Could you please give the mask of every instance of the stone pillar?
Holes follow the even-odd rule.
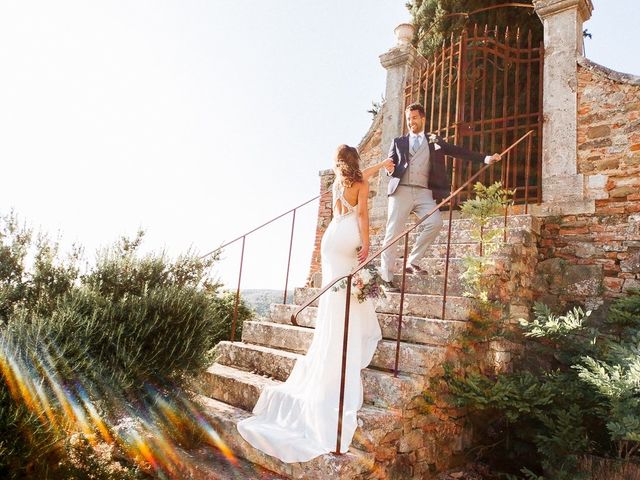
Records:
[[[418,67],[425,61],[415,48],[409,43],[413,35],[414,27],[410,24],[401,24],[394,30],[398,43],[388,51],[380,56],[381,65],[387,70],[385,101],[382,109],[383,119],[383,132],[382,137],[383,151],[386,153],[393,139],[402,134],[404,118],[404,89],[407,78],[412,72],[414,67]]]
[[[543,204],[536,207],[534,213],[542,215],[557,214],[589,213],[595,211],[594,201],[586,199],[584,176],[577,171],[577,57],[582,54],[583,46],[582,32],[584,22],[590,18],[593,7],[591,0],[533,0],[534,8],[543,22],[544,32],[543,113],[542,190]]]
[[[321,240],[332,218],[332,197],[328,194],[320,198],[315,238],[309,273],[307,278],[306,287],[320,287],[322,284],[321,259]],[[330,191],[335,177],[333,170],[329,169],[319,172],[320,178],[320,196]]]
[[[387,155],[389,147],[394,138],[402,135],[404,118],[404,90],[407,78],[412,74],[414,68],[421,66],[426,61],[410,43],[416,28],[412,24],[399,24],[394,31],[396,38],[396,45],[379,57],[382,65],[387,71],[385,101],[381,112],[383,116],[382,123],[382,142],[383,159]],[[387,189],[388,177],[383,174],[380,178],[380,184],[378,188],[378,194],[373,200],[371,209],[374,216],[386,219],[387,199]]]

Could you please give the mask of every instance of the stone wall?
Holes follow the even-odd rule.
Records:
[[[595,309],[622,295],[629,288],[640,287],[640,182],[640,77],[614,72],[580,57],[578,64],[578,96],[577,160],[578,172],[585,176],[585,196],[595,202],[595,213],[553,216],[544,218],[540,244],[540,259],[536,281],[537,296],[546,303],[563,308],[576,303]]]

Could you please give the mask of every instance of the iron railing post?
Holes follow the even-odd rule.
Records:
[[[238,281],[235,301],[234,312],[232,321],[231,334],[231,342],[235,342],[235,335],[239,304],[240,296],[240,289],[242,273],[243,265],[243,261],[245,245],[246,236],[242,236],[242,243]]]
[[[528,202],[529,180],[530,167],[531,153],[531,136],[529,136],[527,140],[526,166],[525,169],[525,214],[528,214]]]
[[[506,171],[505,179],[505,183],[502,187],[507,191],[509,186],[510,162],[510,150],[507,154]],[[505,206],[504,217],[504,225],[503,240],[506,244],[507,238],[507,234],[508,212],[508,207],[509,209],[508,202]]]
[[[343,340],[343,346],[341,370],[341,378],[339,398],[338,421],[337,427],[336,454],[341,454],[341,446],[342,426],[344,406],[344,397],[346,378],[346,370],[348,346],[348,340],[350,305],[352,274],[347,276],[345,308],[345,316]]]
[[[296,216],[296,209],[294,209],[292,215],[292,222],[291,227],[290,242],[288,254],[288,261],[287,266],[285,283],[283,304],[287,304],[287,294],[290,266],[291,257],[293,241]]]
[[[403,317],[404,299],[406,287],[406,271],[408,258],[408,253],[409,233],[406,233],[404,240],[404,249],[402,273],[402,277],[400,297],[398,320],[398,329],[396,346],[394,370],[394,377],[397,377],[398,373],[399,357],[401,334],[401,330]]]
[[[451,199],[449,206],[449,220],[447,238],[447,244],[445,262],[444,280],[443,291],[443,297],[441,317],[443,321],[445,319],[446,307],[447,296],[448,282],[449,264],[451,244],[452,228],[452,213],[455,206],[455,197]]]

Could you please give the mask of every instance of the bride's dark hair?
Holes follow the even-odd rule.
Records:
[[[360,158],[356,148],[343,144],[337,147],[335,158],[335,169],[342,179],[342,183],[344,187],[350,187],[355,183],[364,181],[363,180],[362,172],[359,165]]]

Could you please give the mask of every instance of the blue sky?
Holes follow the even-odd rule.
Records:
[[[318,170],[330,168],[332,152],[339,143],[357,144],[369,127],[371,102],[380,99],[385,87],[385,73],[377,58],[394,44],[393,28],[410,17],[402,0],[328,0],[321,2],[309,0],[117,0],[98,2],[59,0],[0,3],[0,136],[1,181],[0,214],[14,208],[23,220],[54,235],[59,232],[64,246],[76,241],[86,246],[89,260],[96,249],[142,227],[147,231],[146,248],[176,254],[191,247],[203,253],[318,193]],[[640,75],[640,61],[633,32],[639,21],[635,0],[594,0],[594,17],[586,26],[594,37],[586,42],[587,57],[608,67]],[[282,287],[290,221],[282,220],[269,233],[248,239],[243,287]],[[299,212],[291,284],[301,286],[306,276],[315,227],[316,205]],[[223,280],[233,284],[237,260],[231,250],[218,268]]]

